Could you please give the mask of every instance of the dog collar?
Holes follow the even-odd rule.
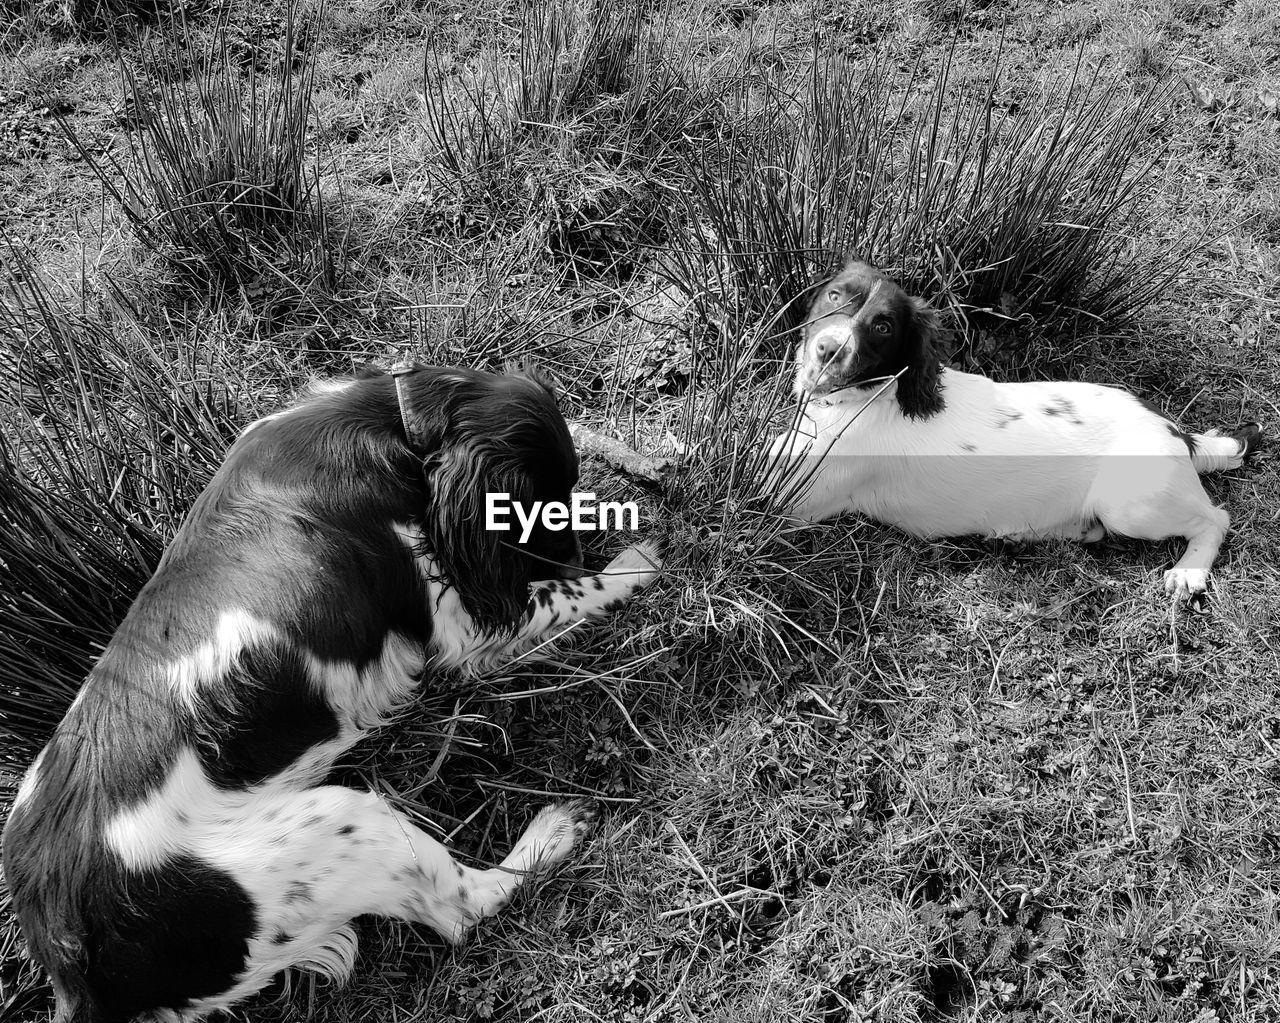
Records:
[[[415,361],[403,361],[394,365],[389,371],[394,380],[397,400],[402,426],[407,440],[411,449],[422,451],[426,446],[422,438],[415,430],[410,397],[404,379],[421,368]]]

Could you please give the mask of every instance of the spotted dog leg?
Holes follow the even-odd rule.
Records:
[[[503,910],[522,882],[563,862],[577,846],[594,815],[589,803],[577,800],[542,808],[498,867],[480,871],[460,863],[443,846],[375,795],[333,785],[301,792],[283,791],[257,793],[225,827],[202,829],[197,856],[228,871],[253,897],[257,918],[256,933],[248,940],[245,966],[232,990],[191,1008],[200,1013],[238,1000],[266,985],[277,972],[291,966],[311,969],[342,983],[354,965],[358,939],[349,922],[359,915],[372,914],[424,923],[452,943],[460,942],[478,922]]]
[[[550,580],[534,584],[525,625],[521,628],[521,635],[540,636],[559,623],[609,611],[652,582],[660,572],[662,562],[656,543],[644,542],[630,547],[614,558],[602,572],[575,580]]]
[[[484,636],[477,631],[452,589],[433,593],[433,629],[437,663],[450,664],[468,670],[481,670],[511,659],[546,641],[580,621],[605,614],[619,606],[656,579],[661,570],[662,560],[657,544],[647,541],[630,547],[614,558],[602,572],[572,580],[557,579],[533,583],[523,622],[515,635]]]

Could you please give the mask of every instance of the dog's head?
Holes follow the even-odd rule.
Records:
[[[456,589],[466,611],[483,630],[499,631],[517,628],[527,605],[531,581],[558,577],[575,578],[582,574],[582,551],[575,531],[537,514],[526,531],[517,509],[529,517],[554,502],[570,508],[579,473],[579,460],[551,383],[535,370],[522,369],[500,374],[426,366],[401,379],[408,399],[405,415],[415,456],[422,456],[428,500],[423,536],[440,571]]]
[[[870,264],[854,260],[818,287],[803,327],[797,354],[797,373],[794,387],[797,397],[819,396],[848,387],[876,387],[903,370],[896,386],[896,396],[904,415],[926,418],[942,408],[942,400],[938,383],[939,361],[933,349],[938,317],[923,300],[909,295],[892,280]]]

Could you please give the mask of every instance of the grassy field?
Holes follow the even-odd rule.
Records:
[[[946,310],[953,363],[1006,379],[1079,378],[1128,386],[1192,428],[1280,422],[1280,14],[1270,0],[1053,3],[1046,0],[616,4],[333,0],[292,13],[277,0],[189,6],[185,24],[128,21],[131,0],[0,0],[0,744],[0,808],[235,432],[310,377],[404,356],[490,368],[532,357],[559,381],[567,415],[680,464],[659,494],[589,460],[584,482],[612,500],[636,496],[670,548],[665,580],[608,623],[582,631],[555,661],[501,671],[476,685],[436,679],[417,712],[357,752],[342,779],[372,787],[479,863],[500,857],[542,801],[576,794],[600,799],[601,821],[580,858],[454,950],[422,928],[367,919],[356,977],[338,992],[297,973],[236,1015],[241,1019],[590,1021],[1280,1020],[1280,476],[1270,455],[1207,487],[1234,517],[1207,615],[1171,609],[1159,585],[1178,543],[1008,548],[973,540],[928,544],[859,520],[786,531],[758,492],[758,451],[787,410],[788,357],[805,288],[847,252],[873,258]],[[48,1019],[50,990],[24,956],[0,886],[0,1019]],[[589,536],[596,565],[627,541]]]

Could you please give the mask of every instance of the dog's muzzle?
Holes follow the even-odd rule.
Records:
[[[803,391],[816,396],[837,388],[850,379],[857,352],[857,347],[851,322],[842,317],[839,321],[827,323],[811,333],[805,344],[805,358],[798,376],[798,386]]]

